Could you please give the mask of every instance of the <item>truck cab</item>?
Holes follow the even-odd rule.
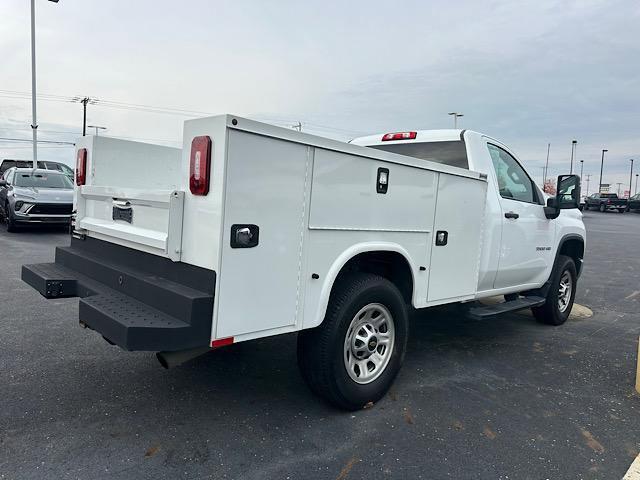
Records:
[[[476,293],[478,299],[491,296],[508,294],[539,288],[549,277],[558,254],[569,253],[575,262],[578,276],[581,272],[584,250],[585,229],[579,209],[563,209],[558,216],[550,215],[544,193],[535,183],[517,158],[516,154],[505,145],[494,138],[469,130],[428,130],[430,131],[401,132],[393,138],[380,134],[353,139],[351,143],[476,171],[486,175],[488,182],[485,210],[480,269]]]

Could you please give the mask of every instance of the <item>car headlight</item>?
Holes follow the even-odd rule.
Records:
[[[24,204],[24,202],[22,201],[16,201],[15,204],[15,210],[20,210]]]

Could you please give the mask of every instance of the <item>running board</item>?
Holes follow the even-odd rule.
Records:
[[[515,300],[495,304],[478,306],[470,308],[467,315],[471,318],[481,320],[507,313],[533,307],[538,307],[544,305],[546,301],[544,297],[530,296],[528,297],[520,297]]]

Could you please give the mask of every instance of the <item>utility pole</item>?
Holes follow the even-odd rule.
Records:
[[[587,174],[586,176],[587,188],[586,195],[584,196],[588,196],[589,194],[589,185],[591,174]]]
[[[544,173],[544,182],[542,183],[546,183],[547,176],[548,172],[549,156],[550,150],[550,143],[548,143],[548,147],[546,161]]]
[[[605,152],[609,152],[608,151],[607,149],[603,149],[602,152],[601,163],[600,178],[599,182],[598,193],[600,193],[602,186],[603,167],[604,157]]]
[[[573,166],[574,154],[577,144],[577,140],[572,140],[571,154],[570,173],[571,175],[573,172]]]
[[[87,124],[86,126],[87,105],[90,104],[95,105],[98,101],[97,99],[86,96],[84,97],[76,97],[72,98],[71,102],[78,103],[83,103],[83,131],[82,135],[86,137],[86,130]]]
[[[455,112],[449,112],[448,115],[453,116],[454,120],[454,129],[457,129],[457,118],[465,116],[461,113]]]

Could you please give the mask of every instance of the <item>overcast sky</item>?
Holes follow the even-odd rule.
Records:
[[[598,181],[601,148],[608,148],[603,183],[628,182],[630,157],[635,159],[640,174],[640,4],[639,0],[521,1],[394,2],[362,1],[268,1],[61,0],[57,3],[36,0],[38,92],[61,98],[37,101],[41,140],[73,141],[81,131],[82,107],[67,98],[86,95],[100,100],[88,109],[88,124],[106,126],[108,135],[181,146],[183,115],[143,111],[131,104],[213,113],[234,113],[286,125],[301,121],[305,131],[344,140],[363,134],[406,129],[450,128],[452,121],[446,112],[461,111],[460,126],[492,135],[514,148],[535,178],[540,178],[547,151],[547,143],[551,143],[550,174],[568,173],[572,138],[578,140],[576,160],[585,160],[584,174],[591,174],[591,192]],[[15,92],[30,93],[30,49],[29,4],[28,0],[1,0],[0,9],[0,137],[30,139],[30,100]],[[30,158],[30,145],[1,140],[0,158]],[[73,162],[73,148],[41,145],[39,157]]]

